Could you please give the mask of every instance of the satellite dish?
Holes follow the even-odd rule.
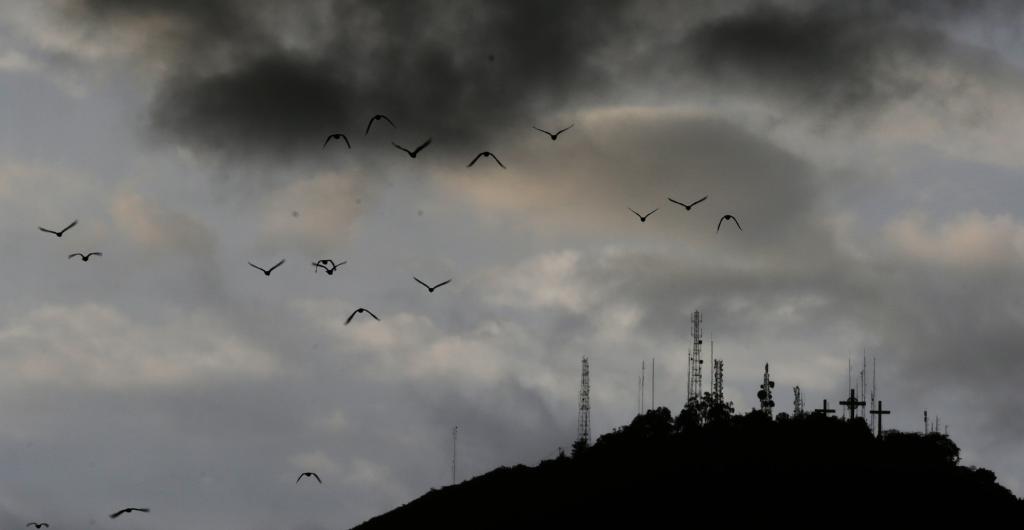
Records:
[[[760,400],[764,400],[767,396],[766,392],[763,390],[759,390],[761,391],[758,391],[757,395]]]
[[[773,381],[769,381],[769,386],[772,388],[776,387],[775,386],[775,382]]]
[[[768,406],[770,407],[774,407],[775,406],[775,402],[771,400],[768,402]]]

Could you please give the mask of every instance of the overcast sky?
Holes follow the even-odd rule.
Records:
[[[175,0],[0,0],[0,429],[0,526],[46,519],[56,528],[316,530],[356,524],[450,482],[451,427],[459,425],[459,478],[551,457],[575,437],[580,357],[590,357],[592,421],[595,436],[628,422],[636,412],[639,365],[656,357],[656,401],[677,413],[685,398],[689,313],[699,309],[725,368],[726,395],[742,413],[754,406],[763,365],[770,362],[780,411],[791,410],[793,385],[801,386],[809,407],[845,397],[848,359],[878,358],[878,395],[890,411],[886,426],[921,431],[924,409],[947,425],[967,464],[988,467],[1018,495],[1024,494],[1024,417],[1020,413],[1024,360],[1024,63],[1021,8],[1016,2],[683,2],[521,1],[480,2]],[[333,276],[312,273],[311,261],[326,257],[349,261]],[[389,143],[414,146],[431,137],[433,143],[412,160]],[[153,509],[112,521],[106,515],[126,505]],[[245,263],[267,265],[288,259],[269,279]],[[343,321],[360,305],[383,319]],[[487,159],[465,166],[482,149],[495,152],[507,170]],[[724,213],[736,214],[744,230],[715,226]],[[574,123],[555,143],[531,126],[556,130]],[[65,259],[70,252],[103,251],[87,263]],[[368,118],[386,113],[398,128],[379,122],[364,135]],[[430,295],[411,276],[433,283],[455,279]],[[35,227],[59,228],[79,220],[60,240]],[[322,142],[332,132],[345,132],[353,146]],[[325,483],[294,482],[302,471],[317,471]],[[710,195],[689,213],[666,200],[691,201]],[[658,211],[642,224],[628,209]]]

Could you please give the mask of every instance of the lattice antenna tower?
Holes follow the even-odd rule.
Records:
[[[770,380],[769,369],[768,363],[766,363],[765,370],[763,378],[763,382],[757,395],[761,406],[761,411],[765,412],[770,417],[772,417],[772,412],[775,405],[772,395],[772,390],[776,384]]]
[[[799,416],[804,414],[804,400],[799,386],[793,387],[794,397],[794,417]]]
[[[724,403],[724,361],[720,359],[715,359],[713,362],[713,383],[712,394],[713,400],[717,403]]]
[[[577,439],[584,442],[588,447],[590,444],[590,412],[589,389],[589,363],[587,357],[582,357],[581,378],[579,397],[578,430],[578,435]]]
[[[709,333],[710,358],[712,361],[713,375],[711,395],[714,402],[721,403],[724,401],[724,394],[723,377],[724,365],[723,361],[714,357],[714,346],[713,335]]]
[[[702,378],[701,373],[702,361],[701,357],[702,337],[702,331],[701,327],[702,321],[701,315],[699,311],[694,311],[691,318],[691,335],[693,340],[693,344],[689,354],[687,390],[687,402],[699,399],[702,393]]]

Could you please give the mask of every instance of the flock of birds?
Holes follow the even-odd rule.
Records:
[[[312,262],[313,272],[317,273],[322,269],[327,275],[333,275],[339,267],[345,265],[348,261],[336,261],[331,258],[321,258]],[[507,168],[495,154],[489,151],[482,151],[472,158],[466,167],[473,167],[480,158],[490,158],[503,169]],[[358,307],[345,319],[345,325],[350,324],[357,315],[364,314],[376,321],[382,320],[374,313],[365,307]],[[367,124],[364,135],[368,135],[375,123],[382,120],[397,130],[395,123],[387,115],[377,114],[372,117]],[[414,158],[433,141],[429,138],[414,149],[410,150],[394,142],[393,146]],[[426,283],[414,275],[412,279],[430,293],[452,282],[452,278],[433,285]],[[333,140],[342,140],[350,150],[352,145],[344,133],[337,132],[328,134],[323,144],[324,149]],[[134,512],[149,513],[149,508],[127,507],[116,511],[108,516],[112,519]],[[96,251],[83,252],[68,254],[68,260],[77,257],[83,262],[87,262],[94,256],[102,257],[104,253]],[[268,277],[277,269],[286,263],[286,259],[282,259],[267,269],[250,262],[247,263]],[[77,218],[61,230],[54,230],[42,227],[37,227],[44,232],[62,238],[66,232],[77,225]],[[685,203],[669,197],[668,201],[684,208],[688,211],[709,198],[705,196],[691,203]],[[551,132],[537,127],[532,128],[549,136],[552,141],[557,140],[561,134],[574,127],[574,123],[555,132]],[[733,214],[724,214],[719,220],[716,232],[720,231],[723,223],[731,220],[738,229],[743,230]],[[303,472],[298,475],[296,483],[307,477],[315,480],[320,484],[324,483],[316,472]],[[661,208],[656,208],[645,214],[641,214],[635,210],[628,208],[643,223]],[[50,528],[47,522],[30,522],[25,526],[37,528]]]

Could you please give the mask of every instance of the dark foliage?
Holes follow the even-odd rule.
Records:
[[[959,449],[947,436],[889,431],[877,439],[863,420],[846,421],[817,414],[785,415],[774,420],[760,411],[733,417],[730,403],[715,403],[707,396],[692,402],[674,419],[667,408],[657,408],[637,417],[628,425],[600,437],[592,446],[574,447],[572,459],[563,455],[535,466],[503,467],[457,485],[435,490],[412,502],[360,525],[360,529],[429,527],[462,528],[526,528],[681,527],[698,522],[769,522],[779,524],[864,524],[868,521],[931,522],[970,519],[975,523],[1020,520],[1024,513],[1024,502],[998,484],[992,471],[959,466]]]

